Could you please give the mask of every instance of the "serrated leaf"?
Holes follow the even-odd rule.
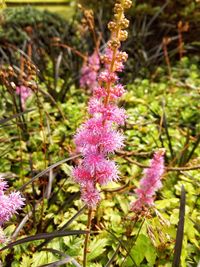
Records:
[[[107,239],[103,238],[102,238],[98,240],[95,238],[90,244],[89,248],[90,252],[88,255],[88,261],[90,261],[96,258],[101,255],[102,255],[102,254],[105,250],[105,246],[107,245],[108,241]]]

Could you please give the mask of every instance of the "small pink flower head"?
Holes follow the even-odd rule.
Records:
[[[20,96],[23,109],[25,108],[25,104],[27,99],[28,99],[29,96],[31,96],[32,92],[30,88],[22,85],[21,86],[17,86],[16,89],[16,94],[18,94]]]
[[[102,116],[103,121],[110,121],[120,125],[123,125],[126,118],[126,113],[124,109],[122,108],[118,108],[116,105],[110,104],[106,106],[103,105],[103,103],[101,103],[101,101],[95,98],[91,98],[89,105],[88,112],[91,114],[101,114]]]
[[[124,62],[127,60],[128,56],[126,52],[117,51],[116,54],[115,60],[113,68],[114,73],[115,72],[119,72],[123,71],[124,67]],[[105,63],[105,67],[108,69],[112,61],[113,53],[113,52],[110,48],[106,48],[105,53],[105,54],[102,58],[103,62]]]
[[[117,167],[115,163],[115,162],[108,160],[104,160],[99,167],[97,172],[96,173],[96,181],[101,185],[107,184],[108,182],[115,181],[119,179],[119,175],[118,177],[119,172]]]
[[[101,154],[97,152],[95,153],[89,153],[85,155],[85,159],[84,159],[83,163],[86,167],[87,168],[89,169],[90,173],[92,173],[93,176],[95,172],[99,170],[101,165],[105,160],[103,154]]]
[[[16,211],[22,208],[23,205],[24,207],[24,203],[25,199],[21,196],[20,192],[11,192],[9,195],[10,206],[12,207],[13,214],[14,213],[18,212]]]
[[[99,56],[97,52],[95,52],[88,58],[88,62],[84,64],[81,70],[80,86],[83,87],[87,87],[91,89],[92,91],[97,85],[97,78],[98,72],[100,68],[100,60]]]
[[[126,117],[126,113],[124,109],[123,108],[119,108],[116,106],[111,104],[107,106],[102,112],[103,119],[106,120],[113,122],[120,125],[123,125],[127,116]]]
[[[1,176],[0,187],[0,205],[1,209],[0,210],[0,225],[9,220],[12,216],[14,214],[18,211],[17,210],[21,209],[24,204],[24,199],[19,192],[11,192],[11,193],[6,195],[5,192],[5,191],[7,188],[8,187],[6,182],[2,181],[3,179]]]
[[[95,207],[98,203],[100,200],[100,195],[99,191],[95,188],[93,183],[92,182],[88,182],[88,183],[82,186],[81,189],[81,199],[90,207]]]
[[[138,198],[135,202],[131,203],[131,210],[137,212],[141,212],[144,207],[148,207],[153,205],[156,191],[162,187],[162,184],[161,179],[164,172],[164,156],[165,150],[161,149],[156,152],[155,153],[152,160],[151,161],[150,167],[146,170],[143,177],[140,182],[139,188],[135,190],[136,193]]]
[[[100,86],[96,86],[96,88],[95,86],[93,90],[94,96],[97,100],[98,99],[103,98],[107,96],[107,93],[105,88]]]
[[[114,86],[111,90],[111,98],[114,99],[120,98],[125,92],[124,86],[120,84],[118,84]]]
[[[116,73],[112,72],[112,73],[107,70],[105,70],[100,73],[98,78],[99,82],[109,83],[113,83],[117,82],[119,78],[118,77]]]
[[[72,174],[76,182],[77,182],[82,185],[88,183],[86,182],[92,181],[92,177],[90,172],[85,166],[81,165],[77,166],[79,167],[74,168]]]

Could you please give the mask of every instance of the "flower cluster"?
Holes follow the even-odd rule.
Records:
[[[18,94],[19,95],[21,100],[22,108],[25,109],[25,105],[26,101],[27,100],[30,95],[31,97],[32,92],[30,88],[26,86],[22,85],[21,86],[17,86],[16,89],[16,94]]]
[[[86,87],[92,90],[96,87],[97,83],[97,78],[100,67],[100,59],[99,55],[96,50],[91,56],[89,56],[88,60],[85,64],[84,62],[82,69],[81,67],[81,71],[80,86],[82,87]]]
[[[136,201],[131,204],[131,210],[135,212],[140,212],[144,210],[145,208],[153,205],[155,194],[156,191],[162,187],[161,178],[164,172],[164,150],[160,148],[154,155],[149,168],[145,171],[144,175],[145,176],[141,179],[139,188],[135,190],[136,194],[137,194],[138,198]]]
[[[75,136],[75,142],[78,149],[83,155],[83,159],[81,164],[73,170],[73,176],[76,182],[80,183],[81,189],[81,193],[82,199],[88,206],[92,207],[96,206],[100,199],[100,195],[96,185],[103,185],[111,181],[116,181],[119,177],[119,172],[115,162],[109,159],[109,154],[122,147],[124,138],[122,134],[117,129],[118,125],[123,125],[126,117],[125,110],[117,106],[118,99],[122,96],[125,91],[123,85],[119,84],[119,79],[117,73],[123,70],[123,65],[127,58],[127,53],[120,51],[121,41],[125,40],[127,36],[127,33],[124,29],[128,27],[128,21],[124,16],[124,10],[131,7],[131,0],[120,0],[115,4],[114,11],[114,21],[109,23],[108,27],[111,31],[111,38],[106,48],[104,56],[101,57],[104,64],[104,68],[97,78],[97,82],[93,90],[93,95],[89,101],[88,110],[90,117],[78,130]]]
[[[24,199],[19,192],[12,192],[9,194],[5,194],[5,192],[8,188],[7,182],[1,177],[0,178],[0,207],[1,205],[0,214],[0,243],[5,241],[5,237],[2,230],[1,226],[13,216],[17,211],[17,210],[21,209],[24,204]]]

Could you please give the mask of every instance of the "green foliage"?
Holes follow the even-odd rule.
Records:
[[[74,16],[73,20],[68,21],[56,14],[46,11],[39,11],[39,10],[29,6],[24,7],[6,8],[0,14],[1,19],[0,30],[0,47],[1,65],[6,64],[10,64],[16,69],[21,69],[20,62],[20,56],[28,54],[28,51],[33,64],[37,67],[38,72],[37,73],[39,80],[54,98],[60,101],[64,101],[67,92],[72,84],[77,83],[77,74],[79,71],[83,60],[71,49],[74,49],[83,53],[87,46],[85,42],[81,42],[80,35],[78,31],[78,25]]]
[[[133,160],[141,164],[148,164],[153,150],[163,146],[166,150],[166,166],[190,166],[199,164],[199,152],[198,139],[200,126],[198,118],[200,76],[196,57],[192,59],[184,58],[172,70],[172,79],[168,78],[165,68],[158,68],[156,74],[150,79],[136,79],[134,83],[127,85],[128,91],[121,103],[127,110],[129,117],[124,128],[126,136],[126,146],[123,150],[131,154],[126,157],[120,154],[115,158],[120,164],[122,179],[117,183],[111,183],[102,189],[102,201],[98,208],[94,219],[88,258],[89,266],[105,266],[115,253],[115,256],[110,266],[171,266],[173,259],[173,253],[178,221],[181,185],[184,185],[186,192],[186,211],[183,246],[181,256],[181,263],[183,267],[189,265],[196,266],[199,260],[199,227],[200,223],[199,212],[200,205],[199,196],[199,179],[198,170],[194,170],[178,172],[166,172],[163,181],[164,186],[157,195],[152,216],[140,222],[134,223],[130,218],[135,214],[130,214],[129,209],[130,202],[135,199],[134,190],[142,174],[142,169],[127,160],[133,154]],[[1,108],[1,117],[8,118],[5,122],[1,124],[0,135],[4,143],[0,150],[0,158],[1,172],[6,173],[11,187],[18,189],[36,175],[54,163],[69,157],[75,153],[72,139],[76,129],[86,117],[86,105],[89,95],[84,91],[71,86],[65,102],[59,105],[60,109],[48,101],[41,92],[36,95],[32,95],[27,104],[27,108],[34,107],[32,111],[26,113],[13,119],[12,115],[16,113],[12,101],[11,95],[2,87],[0,104]],[[51,239],[38,240],[14,246],[12,250],[7,249],[1,253],[4,266],[12,254],[10,266],[38,266],[63,259],[64,254],[73,258],[81,264],[84,235],[61,236],[56,238],[56,231],[85,230],[87,219],[80,197],[79,188],[71,178],[71,169],[78,159],[72,159],[52,169],[54,177],[51,186],[51,194],[47,198],[47,188],[50,184],[49,179],[50,172],[47,172],[22,189],[27,204],[23,211],[6,227],[5,232],[10,237],[16,228],[15,223],[20,223],[29,212],[29,219],[17,236],[17,240],[42,233],[52,233]],[[121,187],[125,186],[122,191],[111,192]],[[46,251],[42,249],[53,249],[58,252]],[[17,105],[19,99],[15,96]],[[165,113],[165,122],[162,118]],[[64,114],[63,118],[60,112]]]

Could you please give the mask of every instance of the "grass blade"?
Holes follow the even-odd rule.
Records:
[[[180,259],[181,255],[182,247],[184,232],[184,226],[185,208],[185,197],[186,199],[185,193],[185,189],[183,185],[182,184],[181,191],[180,206],[178,228],[177,227],[176,241],[175,246],[174,257],[172,267],[179,267],[180,265]]]
[[[81,265],[73,258],[58,250],[49,248],[45,248],[41,250],[44,251],[50,252],[54,254],[57,254],[64,258],[65,258],[65,259],[51,263],[40,266],[41,267],[49,266],[53,267],[60,266],[66,263],[71,263],[76,267],[81,267]]]
[[[11,243],[4,247],[0,249],[0,251],[11,248],[17,245],[38,240],[46,239],[53,238],[51,239],[58,237],[74,235],[85,234],[87,233],[87,231],[81,230],[71,230],[69,231],[63,231],[51,233],[45,233],[37,234],[33,236],[26,237]]]
[[[25,114],[33,111],[34,110],[36,109],[28,109],[23,112],[18,113],[9,117],[9,118],[2,119],[0,120],[0,124],[4,124],[9,121],[16,118],[21,116]]]
[[[74,159],[80,156],[80,154],[76,155],[66,159],[64,159],[58,162],[53,164],[46,169],[41,172],[35,176],[29,181],[26,183],[19,189],[20,191],[25,189],[27,186],[33,182],[38,178],[42,176],[48,172],[52,169],[66,162]]]
[[[109,267],[112,263],[116,256],[121,246],[121,244],[119,243],[115,251],[110,259],[105,266],[105,267]]]

